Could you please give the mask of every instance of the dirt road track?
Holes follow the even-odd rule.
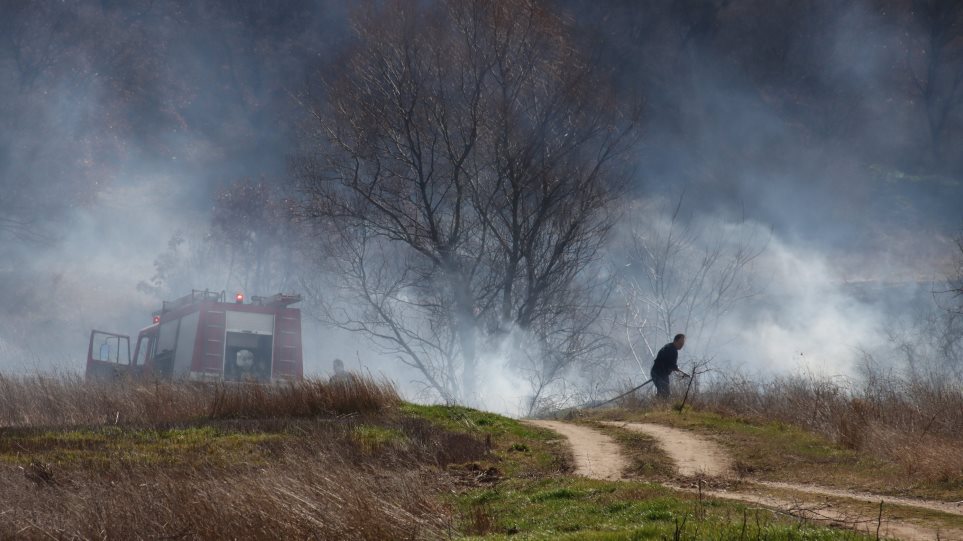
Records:
[[[673,460],[679,473],[684,476],[692,476],[703,475],[715,477],[721,477],[729,474],[731,467],[731,460],[722,448],[710,440],[698,436],[690,432],[656,424],[646,423],[618,422],[603,422],[602,424],[622,428],[647,434],[657,440],[660,445]]]
[[[883,501],[895,505],[914,507],[960,515],[963,511],[957,503],[933,502],[887,497],[805,485],[759,482],[754,484],[762,488],[770,488],[801,493],[799,498],[778,497],[756,491],[738,492],[711,490],[702,492],[705,496],[754,504],[815,520],[834,522],[875,534],[876,522],[872,519],[858,517],[834,504],[805,501],[807,495],[876,502]],[[687,431],[648,423],[607,422],[608,425],[646,433],[654,438],[676,464],[681,475],[692,476],[705,475],[723,478],[729,473],[731,461],[723,449],[712,441]],[[622,473],[628,464],[618,445],[610,436],[588,427],[557,421],[525,421],[530,424],[555,431],[568,439],[575,459],[577,475],[606,480],[624,479]],[[913,522],[888,520],[884,518],[880,531],[883,536],[909,540],[963,540],[963,531],[939,531],[935,528]],[[673,488],[691,490],[680,487]]]
[[[860,516],[854,513],[809,502],[779,498],[764,494],[710,490],[703,491],[703,495],[710,498],[724,499],[753,504],[824,524],[832,523],[873,535],[876,531],[877,524],[876,517],[868,516]],[[956,536],[962,532],[948,532],[918,524],[891,520],[884,517],[879,529],[882,538],[893,538],[908,541],[945,541],[949,540],[962,541],[963,537]]]
[[[603,422],[602,424],[645,433],[656,439],[663,449],[676,464],[678,472],[684,476],[700,476],[724,477],[731,474],[731,460],[725,450],[711,440],[688,431],[650,423],[614,422]],[[813,485],[780,482],[750,481],[755,484],[779,490],[789,490],[794,492],[831,497],[846,498],[877,503],[882,501],[886,504],[913,507],[963,516],[963,502],[946,502],[877,495],[861,492],[843,490]]]
[[[841,497],[877,503],[881,501],[885,504],[919,508],[956,515],[963,516],[963,502],[946,502],[930,500],[924,500],[878,495],[869,493],[836,489],[819,486],[792,483],[761,481],[754,481],[755,484],[776,489],[833,497]]]
[[[575,461],[575,474],[581,476],[597,479],[608,480],[620,480],[623,475],[623,470],[627,467],[628,463],[614,439],[593,429],[559,421],[534,420],[525,422],[532,425],[552,430],[567,438],[572,449]]]

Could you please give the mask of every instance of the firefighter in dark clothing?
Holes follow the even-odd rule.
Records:
[[[651,377],[656,388],[659,398],[668,399],[671,393],[670,388],[670,375],[674,372],[680,372],[683,376],[688,377],[688,374],[680,370],[677,365],[678,351],[683,348],[685,341],[685,334],[677,334],[672,342],[667,344],[659,350],[653,366],[651,370]]]

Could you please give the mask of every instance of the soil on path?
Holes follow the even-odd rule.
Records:
[[[668,456],[675,462],[678,473],[688,477],[701,475],[715,477],[722,477],[729,474],[732,462],[726,452],[714,442],[687,431],[650,423],[622,422],[603,422],[602,424],[644,433],[656,439]]]
[[[622,479],[624,469],[628,466],[628,462],[621,452],[619,445],[610,437],[590,428],[558,421],[538,420],[525,421],[532,425],[552,430],[568,439],[574,456],[576,475],[597,479],[608,480],[617,480]]]
[[[881,495],[864,492],[837,489],[814,485],[768,481],[754,481],[755,484],[780,490],[790,490],[796,492],[833,497],[847,498],[877,503],[881,501],[889,505],[912,507],[945,513],[954,515],[963,516],[963,502],[948,502],[932,500],[924,500]]]
[[[951,531],[912,522],[893,520],[884,516],[881,522],[877,522],[877,517],[858,513],[828,502],[811,502],[751,492],[733,492],[717,490],[705,490],[701,492],[705,497],[730,500],[754,504],[796,517],[803,518],[821,524],[828,524],[851,529],[872,535],[878,531],[881,538],[889,539],[893,538],[908,541],[934,541],[961,540],[960,531]]]
[[[700,476],[725,477],[732,474],[731,469],[732,462],[725,450],[712,440],[685,430],[649,423],[623,422],[602,422],[606,425],[644,433],[656,439],[665,452],[676,464],[679,474],[688,477]],[[770,488],[816,495],[857,500],[877,503],[881,501],[888,505],[895,505],[913,507],[963,516],[963,502],[948,502],[888,496],[796,483],[760,481],[750,481],[743,479],[743,481]]]
[[[804,502],[804,495],[829,497],[878,502],[882,500],[891,504],[945,512],[958,515],[963,514],[963,510],[956,503],[922,501],[873,495],[806,485],[756,482],[751,484],[763,489],[772,488],[799,493],[800,497],[768,494],[755,490],[741,491],[703,490],[705,496],[752,503],[818,521],[831,522],[874,534],[877,526],[875,518],[860,517],[837,503],[825,502],[820,503]],[[681,475],[725,477],[731,470],[731,461],[723,449],[713,441],[684,430],[646,423],[606,422],[607,425],[643,432],[653,437],[675,462]],[[558,421],[526,421],[536,426],[553,430],[568,439],[574,455],[577,475],[606,480],[621,480],[628,461],[622,456],[618,444],[609,436],[591,428]],[[963,539],[963,530],[941,531],[934,527],[914,522],[883,519],[879,531],[884,536],[910,540]],[[676,486],[680,490],[693,490]]]

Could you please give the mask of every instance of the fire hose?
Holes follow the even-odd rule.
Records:
[[[653,379],[649,379],[641,384],[623,393],[605,401],[601,402],[591,402],[583,404],[580,408],[595,408],[600,407],[615,401],[632,393],[640,389],[646,385],[652,383]]]
[[[653,382],[651,378],[641,384],[625,392],[603,402],[598,402],[592,401],[579,406],[581,408],[597,408],[608,404],[626,396],[640,389],[646,385]],[[683,372],[684,377],[691,377],[688,375]]]

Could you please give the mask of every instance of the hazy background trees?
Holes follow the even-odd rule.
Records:
[[[924,109],[929,130],[931,150],[934,163],[941,163],[945,153],[954,151],[945,147],[944,136],[951,125],[953,116],[963,101],[963,4],[946,0],[912,0],[912,20],[921,30],[921,36],[912,43],[913,47],[907,53],[907,65]]]
[[[253,295],[262,295],[298,290],[301,276],[314,271],[309,268],[302,252],[303,233],[293,221],[294,200],[283,192],[283,183],[248,180],[236,181],[215,194],[208,222],[194,230],[178,229],[171,236],[164,251],[155,258],[152,276],[138,283],[138,290],[160,299],[176,298],[200,286],[233,294],[237,292]]]

